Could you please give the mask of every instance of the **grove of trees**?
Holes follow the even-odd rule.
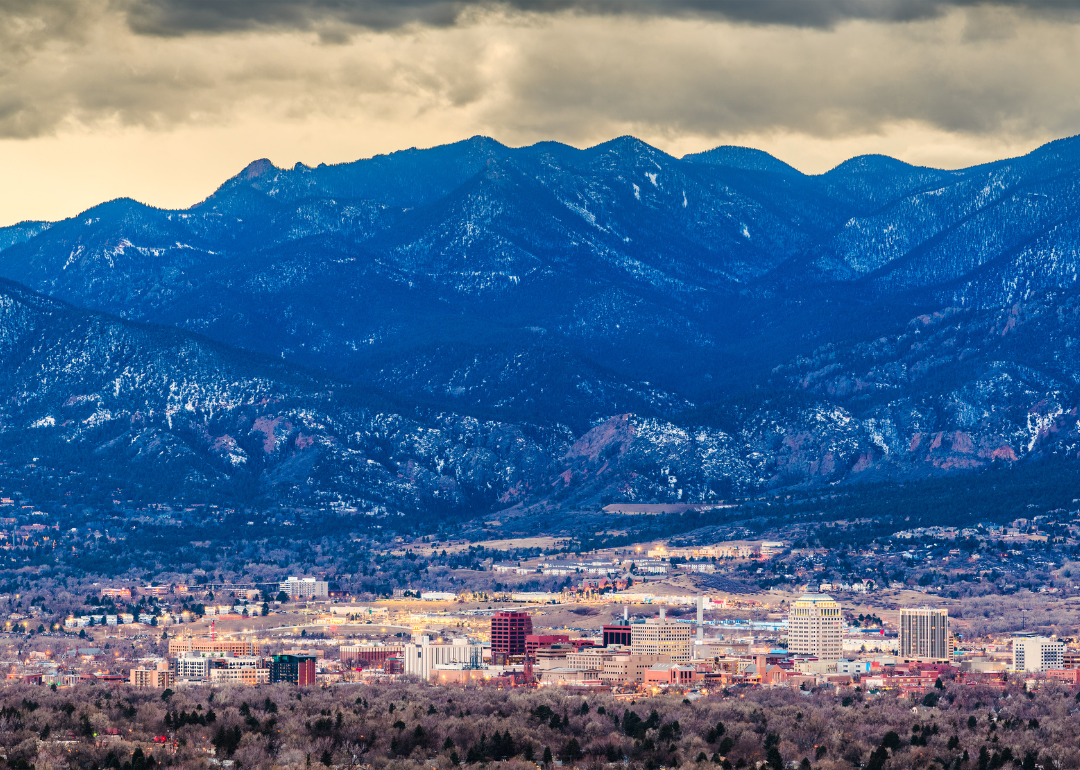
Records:
[[[776,689],[715,692],[691,701],[680,693],[620,701],[605,693],[579,693],[556,689],[454,689],[401,682],[377,686],[355,685],[302,689],[281,685],[258,688],[194,687],[162,692],[87,684],[66,691],[12,683],[0,690],[0,744],[11,767],[139,770],[154,767],[209,767],[211,758],[242,768],[366,767],[375,770],[453,770],[458,767],[536,770],[537,765],[596,769],[615,764],[635,770],[670,768],[850,769],[931,768],[962,770],[1080,768],[1080,694],[1051,683],[1031,694],[1012,682],[1005,691],[943,684],[932,698]]]

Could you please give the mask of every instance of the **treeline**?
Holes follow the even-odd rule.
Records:
[[[0,690],[0,745],[9,766],[66,768],[207,767],[208,752],[241,768],[366,767],[375,770],[483,768],[499,761],[508,770],[564,765],[594,768],[617,762],[633,770],[679,767],[702,770],[815,768],[833,770],[942,767],[948,770],[991,770],[1001,767],[1079,769],[1080,698],[1075,691],[1050,683],[1032,694],[1012,682],[1004,692],[943,684],[932,699],[780,689],[717,692],[693,701],[678,694],[618,702],[609,695],[549,690],[453,689],[402,683],[380,686],[346,685],[328,689],[298,689],[286,686],[197,688],[161,692],[89,685],[58,691],[12,683]]]

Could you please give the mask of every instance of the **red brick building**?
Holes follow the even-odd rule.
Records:
[[[629,624],[618,624],[614,625],[603,625],[603,646],[606,647],[616,645],[630,646],[631,642],[631,628]]]
[[[538,647],[546,647],[555,644],[570,643],[570,639],[568,635],[539,635],[530,633],[526,637],[526,645],[525,654],[530,657],[535,657],[535,652]]]
[[[491,650],[493,659],[504,659],[508,656],[523,656],[526,652],[526,637],[532,634],[532,618],[527,612],[496,612],[491,619]]]

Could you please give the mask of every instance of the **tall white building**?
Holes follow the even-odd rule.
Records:
[[[1020,671],[1034,672],[1064,668],[1064,657],[1065,645],[1060,641],[1046,637],[1038,636],[1018,636],[1013,638],[1013,670]]]
[[[483,645],[471,642],[468,638],[457,638],[448,643],[444,642],[432,642],[429,637],[423,636],[411,643],[404,645],[403,656],[404,674],[429,680],[434,669],[437,665],[458,664],[469,664],[479,666],[483,660]]]
[[[298,578],[291,575],[287,580],[280,583],[280,591],[285,593],[291,599],[328,599],[328,581],[319,581],[313,578]]]
[[[901,608],[900,613],[900,621],[898,655],[903,658],[948,661],[952,656],[952,640],[949,630],[949,621],[947,610],[925,607],[921,608]]]
[[[839,660],[841,656],[843,624],[840,605],[829,596],[818,594],[806,594],[794,602],[790,607],[788,624],[789,650],[796,653],[816,656],[820,660]]]
[[[692,628],[690,624],[673,622],[666,619],[663,606],[659,619],[650,619],[642,623],[634,623],[630,624],[631,640],[631,653],[643,655],[668,655],[671,663],[685,663],[690,661],[692,648]]]

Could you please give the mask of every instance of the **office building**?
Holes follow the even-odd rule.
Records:
[[[1064,657],[1065,645],[1060,641],[1046,637],[1033,635],[1019,635],[1013,638],[1013,669],[1017,671],[1038,672],[1064,668]]]
[[[305,600],[326,600],[328,596],[328,581],[319,581],[314,578],[298,578],[291,575],[287,580],[280,583],[279,590],[284,593],[292,600],[300,599]]]
[[[561,643],[538,648],[531,653],[535,665],[535,669],[539,671],[549,670],[554,668],[567,667],[567,659],[570,654],[575,652],[575,648],[571,644]]]
[[[789,611],[788,635],[789,639],[788,649],[792,652],[816,657],[820,660],[839,660],[841,656],[843,621],[839,604],[829,596],[818,594],[806,594],[792,604]]]
[[[661,654],[616,653],[605,657],[603,668],[599,673],[599,680],[605,685],[640,684],[645,682],[647,673],[653,666],[671,663],[670,656]]]
[[[418,677],[426,681],[430,679],[436,666],[455,664],[467,665],[477,669],[482,668],[483,654],[483,646],[472,642],[466,638],[458,638],[448,642],[432,642],[429,637],[421,636],[415,642],[404,645],[403,658],[405,674]]]
[[[630,646],[631,642],[631,628],[628,621],[623,621],[618,623],[610,625],[604,625],[602,628],[602,639],[604,647],[615,646]]]
[[[666,619],[665,610],[661,607],[659,619],[650,619],[641,623],[630,624],[630,641],[631,653],[638,655],[666,655],[669,662],[684,663],[691,661],[691,646],[692,628],[690,624],[671,621]]]
[[[393,656],[400,656],[403,651],[402,645],[344,645],[339,648],[340,661],[343,665],[352,668],[368,668],[381,666],[386,659]]]
[[[211,658],[209,662],[208,677],[209,682],[239,684],[252,686],[270,683],[270,661],[266,658],[254,656],[236,656],[229,655],[219,658]],[[311,679],[314,681],[314,672]]]
[[[605,661],[610,659],[617,654],[627,654],[629,650],[616,650],[609,648],[593,648],[584,650],[567,652],[565,664],[567,668],[575,670],[599,672],[603,670]]]
[[[312,685],[316,683],[316,673],[315,656],[309,655],[284,655],[274,655],[271,661],[269,678],[271,683],[286,682],[301,686]]]
[[[526,637],[526,648],[525,653],[527,657],[535,658],[535,654],[538,648],[570,643],[570,637],[567,635],[548,635],[528,634]]]
[[[952,657],[952,642],[949,630],[949,620],[947,610],[925,607],[921,608],[901,608],[899,622],[899,642],[898,653],[901,658],[947,661]]]
[[[492,616],[490,628],[492,660],[503,660],[510,656],[524,656],[526,652],[526,637],[533,633],[531,616],[525,612],[508,611],[510,612],[497,612]]]

